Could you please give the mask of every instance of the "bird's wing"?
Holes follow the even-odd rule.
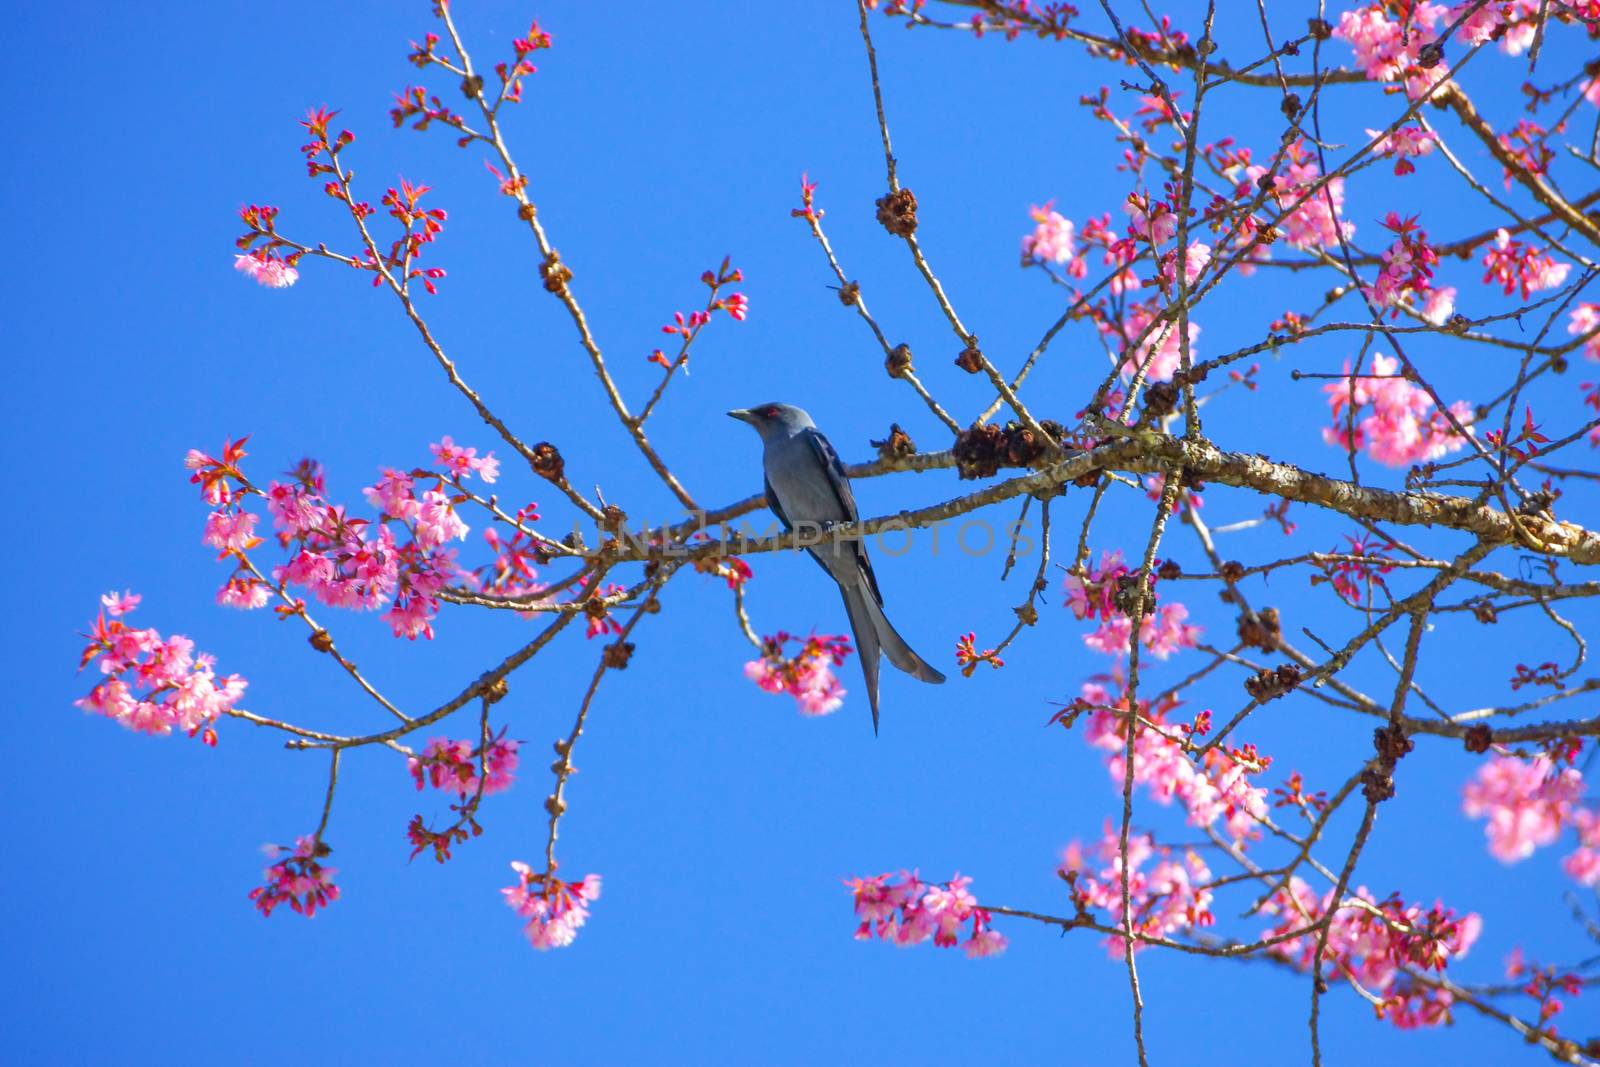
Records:
[[[820,431],[811,428],[804,433],[818,461],[819,465],[835,495],[843,513],[851,523],[859,520],[858,510],[848,476],[836,451],[829,441]],[[865,576],[874,597],[881,606],[882,598],[871,564],[866,552],[864,539],[852,542],[856,559],[861,570]]]
[[[786,531],[793,529],[793,524],[783,510],[778,496],[771,483],[770,477],[764,477],[764,490],[767,503],[770,509],[779,519]]]

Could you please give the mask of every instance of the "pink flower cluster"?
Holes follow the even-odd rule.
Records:
[[[841,707],[846,691],[831,669],[841,665],[852,650],[847,637],[814,634],[803,639],[781,631],[776,636],[764,638],[761,658],[746,663],[744,673],[764,691],[771,693],[787,693],[795,698],[801,715],[819,716],[831,713]],[[791,658],[783,651],[790,642],[797,642],[801,647]]]
[[[1368,297],[1377,307],[1395,309],[1390,313],[1397,316],[1399,306],[1409,301],[1418,305],[1423,316],[1438,326],[1453,312],[1456,289],[1449,287],[1435,289],[1432,284],[1433,271],[1438,262],[1438,255],[1428,242],[1426,233],[1417,226],[1415,217],[1401,219],[1396,212],[1388,212],[1384,225],[1398,236],[1381,257],[1383,265],[1375,282],[1365,290]]]
[[[428,446],[437,465],[458,481],[476,475],[484,482],[491,484],[498,480],[499,462],[491,452],[480,458],[475,448],[455,446],[451,436],[445,434],[439,442]]]
[[[279,542],[291,554],[271,572],[279,593],[291,586],[305,587],[317,601],[338,608],[373,610],[389,606],[384,616],[397,638],[433,637],[432,622],[439,610],[438,592],[453,579],[473,580],[456,564],[456,550],[443,546],[466,537],[469,529],[455,507],[469,497],[461,486],[472,475],[493,483],[500,467],[492,452],[480,458],[474,448],[457,446],[449,436],[430,446],[440,471],[385,469],[380,479],[362,492],[380,514],[376,521],[351,517],[343,506],[328,502],[322,467],[309,460],[302,461],[284,482],[273,481],[264,492],[252,486],[240,469],[244,441],[228,442],[220,459],[191,449],[185,462],[206,501],[215,509],[207,518],[204,541],[237,561],[235,570],[218,592],[218,603],[246,609],[264,607],[273,591],[246,556],[260,541],[256,534],[259,516],[245,509],[250,496],[263,496]]]
[[[1348,42],[1354,51],[1356,64],[1373,80],[1384,82],[1404,81],[1407,94],[1415,100],[1434,84],[1449,77],[1449,66],[1441,60],[1429,69],[1418,64],[1423,48],[1437,39],[1438,31],[1448,27],[1453,20],[1444,5],[1424,1],[1409,5],[1409,18],[1398,20],[1390,16],[1389,5],[1380,2],[1342,14],[1333,35]]]
[[[1128,844],[1129,897],[1135,952],[1147,946],[1140,938],[1164,938],[1175,933],[1192,931],[1213,925],[1211,872],[1195,852],[1186,849],[1181,858],[1173,858],[1170,849],[1157,847],[1149,834],[1132,834]],[[1123,866],[1118,832],[1107,821],[1101,838],[1087,854],[1076,841],[1067,847],[1058,871],[1070,884],[1075,905],[1083,909],[1096,908],[1110,916],[1112,926],[1124,927],[1121,881]],[[1124,954],[1123,937],[1108,936],[1104,942],[1110,957],[1119,958]],[[1147,871],[1144,866],[1152,857],[1156,861]]]
[[[1034,206],[1030,208],[1030,216],[1036,224],[1034,231],[1023,237],[1021,251],[1024,264],[1035,263],[1067,265],[1069,276],[1082,279],[1087,273],[1087,263],[1079,256],[1075,243],[1075,228],[1073,223],[1054,210],[1052,199],[1042,207]]]
[[[1536,1001],[1539,1007],[1538,1025],[1548,1034],[1555,1035],[1555,1028],[1548,1023],[1566,1006],[1557,993],[1575,997],[1581,995],[1584,983],[1578,974],[1564,971],[1553,966],[1541,966],[1537,962],[1525,960],[1522,949],[1518,947],[1511,952],[1506,961],[1505,977],[1510,981],[1527,980],[1521,990]]]
[[[428,783],[434,788],[457,793],[462,799],[478,795],[480,762],[487,770],[482,792],[487,795],[510,789],[518,763],[518,742],[501,736],[490,741],[486,751],[474,747],[470,741],[436,738],[430,740],[420,755],[408,758],[407,765],[419,791]]]
[[[320,860],[332,851],[312,835],[298,837],[292,851],[276,845],[265,846],[269,857],[279,857],[262,873],[266,883],[250,891],[249,897],[263,916],[269,916],[279,904],[287,903],[293,911],[309,918],[320,908],[325,908],[339,897],[339,889],[332,881],[337,869],[322,866]]]
[[[1581,350],[1586,358],[1592,361],[1600,362],[1600,304],[1590,303],[1582,303],[1573,308],[1569,314],[1568,333],[1576,337],[1586,337],[1581,346]]]
[[[536,594],[545,590],[545,584],[539,581],[537,563],[542,559],[540,542],[526,526],[539,518],[536,505],[530,504],[515,513],[513,534],[508,538],[504,536],[494,526],[484,527],[483,538],[495,556],[492,562],[476,569],[473,576],[475,583],[484,591],[504,596]]]
[[[1585,886],[1600,885],[1600,809],[1583,807],[1585,788],[1582,774],[1575,766],[1558,767],[1546,754],[1527,760],[1498,755],[1485,763],[1463,790],[1463,811],[1467,816],[1488,819],[1485,831],[1490,854],[1504,863],[1516,863],[1531,856],[1536,849],[1556,843],[1564,827],[1571,826],[1578,835],[1578,847],[1562,861],[1568,875]]]
[[[1379,138],[1374,150],[1378,155],[1395,157],[1394,173],[1397,177],[1413,173],[1416,169],[1411,160],[1431,154],[1438,143],[1438,135],[1422,126],[1403,126],[1380,138],[1382,130],[1366,129],[1368,137]]]
[[[264,287],[275,288],[285,288],[293,285],[298,280],[299,274],[297,269],[278,257],[264,253],[236,254],[234,268]]]
[[[1563,284],[1570,270],[1570,265],[1557,262],[1545,252],[1511,238],[1507,229],[1500,228],[1495,240],[1487,250],[1482,261],[1485,268],[1483,283],[1495,282],[1503,286],[1505,295],[1509,296],[1519,292],[1523,300],[1527,300],[1532,292],[1557,287]]]
[[[570,945],[588,917],[588,905],[600,897],[601,877],[591,873],[578,882],[564,882],[549,874],[534,872],[525,862],[513,861],[510,866],[519,875],[515,885],[501,890],[508,904],[521,918],[526,919],[525,933],[532,945],[541,951]]]
[[[1213,251],[1209,245],[1194,240],[1189,246],[1184,255],[1184,286],[1192,286],[1211,260]],[[1169,291],[1176,286],[1177,268],[1177,250],[1173,249],[1164,254],[1161,260],[1159,272],[1159,280],[1163,289]]]
[[[1181,365],[1182,349],[1177,319],[1150,328],[1163,307],[1159,300],[1151,299],[1128,305],[1120,325],[1107,318],[1099,318],[1098,323],[1099,331],[1110,336],[1122,350],[1121,373],[1131,379],[1147,361],[1146,381],[1169,380]],[[1191,319],[1187,324],[1191,361],[1198,360],[1197,343],[1201,327]],[[1148,328],[1149,334],[1139,341]]]
[[[1467,45],[1479,45],[1489,42],[1501,27],[1507,27],[1499,43],[1500,50],[1512,56],[1519,55],[1529,47],[1536,33],[1540,0],[1496,0],[1494,2],[1478,6],[1463,21],[1457,33],[1457,40]],[[1475,5],[1468,0],[1464,0],[1449,9],[1449,18],[1452,23]]]
[[[1136,573],[1123,562],[1121,551],[1102,552],[1098,566],[1091,569],[1086,578],[1071,574],[1064,581],[1068,607],[1077,619],[1098,619],[1099,625],[1083,638],[1086,646],[1109,655],[1126,654],[1133,623],[1117,604],[1119,593],[1136,578]],[[1165,603],[1145,612],[1140,631],[1140,641],[1152,655],[1163,660],[1179,649],[1194,647],[1201,632],[1201,627],[1187,623],[1188,609],[1180,603]],[[1152,595],[1157,580],[1153,573],[1150,580]]]
[[[1397,358],[1380,355],[1374,357],[1372,376],[1342,378],[1324,387],[1332,413],[1332,425],[1323,429],[1323,439],[1330,445],[1365,450],[1373,459],[1390,466],[1407,466],[1436,459],[1464,447],[1465,441],[1436,406],[1426,390],[1399,375],[1400,365]],[[1470,404],[1457,401],[1449,410],[1463,427],[1469,427],[1474,418]],[[1353,422],[1354,434],[1348,432]]]
[[[216,676],[213,657],[206,654],[195,655],[193,641],[179,634],[163,639],[156,630],[131,627],[121,618],[136,607],[141,598],[137,595],[108,593],[101,598],[103,609],[96,620],[80,662],[80,670],[97,660],[105,679],[75,705],[107,717],[134,731],[166,736],[175,727],[213,747],[216,743],[214,720],[232,710],[248,684],[240,675]]]
[[[1348,238],[1355,233],[1355,225],[1340,218],[1344,200],[1344,178],[1335,176],[1324,183],[1314,154],[1298,141],[1287,147],[1282,165],[1271,179],[1270,194],[1283,214],[1278,223],[1288,244],[1299,249],[1320,249],[1337,246],[1341,236]],[[1253,192],[1259,179],[1269,173],[1268,168],[1257,164],[1244,169],[1245,181],[1242,186],[1247,194]]]
[[[1453,999],[1449,993],[1411,980],[1404,968],[1443,971],[1449,963],[1465,955],[1480,934],[1482,923],[1476,912],[1461,916],[1437,903],[1425,912],[1420,905],[1407,905],[1396,896],[1377,902],[1363,886],[1344,899],[1330,923],[1323,963],[1334,975],[1348,978],[1384,1000],[1378,1013],[1403,1030],[1448,1023]],[[1297,876],[1266,905],[1267,912],[1280,916],[1280,922],[1265,933],[1267,937],[1278,937],[1308,927],[1332,905],[1331,893],[1321,898]],[[1307,971],[1315,961],[1317,934],[1311,932],[1276,943],[1269,951]]]
[[[903,948],[932,940],[935,946],[949,948],[961,944],[970,959],[999,955],[1008,945],[1007,939],[992,928],[990,912],[980,906],[968,889],[972,879],[958,875],[943,884],[922,883],[916,872],[902,871],[897,875],[886,873],[874,877],[847,879],[845,883],[853,891],[855,912],[861,921],[854,936],[861,941],[876,937]]]
[[[1141,720],[1134,739],[1133,780],[1164,806],[1176,799],[1186,811],[1188,824],[1198,827],[1212,826],[1220,820],[1227,835],[1237,843],[1260,836],[1260,822],[1268,813],[1267,790],[1253,783],[1251,776],[1267,769],[1272,759],[1257,754],[1252,745],[1234,750],[1218,746],[1209,750],[1198,767],[1184,752],[1184,741],[1192,729],[1185,724],[1169,722],[1168,715],[1177,707],[1175,700],[1156,705],[1141,700],[1139,714]],[[1084,737],[1091,746],[1105,751],[1108,775],[1119,790],[1126,776],[1127,700],[1125,693],[1113,691],[1100,681],[1092,680],[1083,686],[1078,706],[1093,710]]]

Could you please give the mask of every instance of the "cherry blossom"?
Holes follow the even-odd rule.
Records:
[[[499,470],[499,462],[491,452],[479,459],[476,448],[456,446],[450,435],[444,435],[439,442],[429,446],[436,463],[455,478],[464,478],[476,474],[486,483],[496,482]]]
[[[1490,854],[1506,864],[1526,859],[1538,848],[1553,844],[1581,801],[1584,789],[1582,773],[1572,767],[1555,768],[1548,756],[1542,755],[1530,760],[1498,755],[1485,763],[1463,790],[1463,810],[1468,816],[1488,819],[1485,829]]]
[[[1107,321],[1100,322],[1101,332],[1109,335],[1125,356],[1120,367],[1122,373],[1131,378],[1148,362],[1145,378],[1149,381],[1163,381],[1171,378],[1181,365],[1182,349],[1176,317],[1151,327],[1161,309],[1159,301],[1150,300],[1128,306],[1120,332],[1115,325]],[[1198,360],[1197,347],[1201,327],[1191,319],[1187,325],[1191,360]],[[1137,343],[1141,335],[1145,335],[1142,345]]]
[[[808,716],[819,716],[831,713],[841,707],[846,691],[831,669],[842,665],[852,649],[846,636],[814,635],[803,639],[780,631],[777,635],[763,639],[761,658],[745,663],[745,675],[764,691],[772,693],[787,693],[795,698],[800,714]],[[784,649],[791,641],[801,645],[793,657],[785,656]]]
[[[113,591],[102,595],[101,603],[106,614],[114,618],[118,618],[129,613],[135,609],[142,600],[142,596],[128,591],[119,594]]]
[[[1030,207],[1030,216],[1036,224],[1034,231],[1022,238],[1022,257],[1024,262],[1035,262],[1059,265],[1069,264],[1069,274],[1075,277],[1084,277],[1088,269],[1078,255],[1075,243],[1075,229],[1073,223],[1054,210],[1052,200],[1043,205]]]
[[[1129,837],[1127,852],[1128,885],[1135,953],[1148,946],[1140,937],[1164,938],[1177,933],[1191,933],[1214,924],[1210,870],[1192,849],[1175,858],[1169,848],[1158,848],[1149,834],[1134,834]],[[1087,852],[1076,841],[1066,848],[1058,871],[1069,883],[1075,905],[1085,909],[1097,909],[1109,916],[1109,924],[1125,929],[1121,883],[1123,867],[1120,837],[1108,819],[1101,838]],[[1120,958],[1124,951],[1122,936],[1107,936],[1104,944],[1110,957]]]
[[[968,889],[973,879],[957,874],[947,883],[924,883],[913,871],[901,871],[898,875],[887,873],[868,878],[855,877],[844,881],[853,893],[855,913],[861,921],[854,936],[861,941],[875,937],[905,948],[931,940],[939,948],[962,946],[970,959],[999,955],[1007,947],[1007,940],[991,927],[991,914],[980,906]]]
[[[1419,905],[1407,905],[1395,895],[1379,902],[1362,886],[1345,897],[1329,925],[1323,960],[1324,973],[1348,978],[1382,999],[1378,1014],[1402,1029],[1448,1024],[1453,997],[1445,990],[1413,981],[1404,969],[1443,971],[1448,965],[1466,955],[1481,932],[1482,922],[1476,913],[1460,915],[1438,903],[1426,911]],[[1264,910],[1280,917],[1280,922],[1264,933],[1274,939],[1310,927],[1332,905],[1331,893],[1320,898],[1302,879],[1293,877],[1287,889],[1276,892]],[[1317,933],[1312,931],[1275,943],[1268,951],[1304,970],[1310,970],[1316,958]]]
[[[1567,332],[1573,336],[1586,337],[1581,348],[1585,357],[1590,360],[1600,362],[1600,304],[1590,303],[1583,303],[1576,306],[1570,311]]]
[[[1439,141],[1437,134],[1420,126],[1405,125],[1385,135],[1381,130],[1366,129],[1367,136],[1379,139],[1374,151],[1383,156],[1391,156],[1395,159],[1394,172],[1395,176],[1403,176],[1414,172],[1416,168],[1411,160],[1432,154]]]
[[[501,737],[494,738],[483,753],[469,741],[439,738],[431,739],[420,755],[407,758],[407,765],[419,791],[428,783],[434,788],[453,792],[464,799],[478,795],[480,759],[486,766],[487,774],[483,781],[482,794],[489,795],[509,789],[514,781],[514,773],[518,764],[518,741]]]
[[[1557,262],[1547,254],[1512,238],[1506,228],[1500,228],[1493,243],[1486,251],[1482,262],[1486,269],[1483,279],[1484,283],[1497,282],[1503,286],[1505,294],[1509,296],[1520,292],[1522,299],[1527,300],[1532,292],[1557,287],[1563,284],[1570,270],[1570,264]]]
[[[1389,466],[1405,466],[1436,459],[1462,448],[1466,442],[1437,408],[1426,390],[1401,376],[1398,358],[1376,355],[1370,376],[1346,377],[1324,387],[1332,415],[1332,425],[1323,429],[1323,438],[1328,444],[1365,451],[1374,459]],[[1472,407],[1463,401],[1451,405],[1450,413],[1464,428],[1473,422]],[[1348,429],[1353,421],[1354,434]]]
[[[593,873],[576,882],[564,882],[547,873],[535,873],[525,862],[513,861],[511,866],[518,876],[515,885],[501,890],[507,904],[522,918],[527,920],[524,931],[533,947],[542,951],[570,945],[589,916],[588,905],[600,897],[601,877]]]
[[[1431,85],[1448,77],[1448,66],[1440,60],[1428,70],[1419,65],[1423,48],[1437,39],[1437,31],[1450,26],[1450,15],[1445,6],[1424,1],[1405,5],[1408,15],[1401,20],[1390,18],[1388,4],[1376,3],[1341,14],[1334,35],[1348,42],[1355,53],[1355,62],[1371,79],[1382,82],[1404,81],[1407,94],[1414,99],[1420,97]]]
[[[1066,605],[1076,618],[1100,621],[1095,630],[1082,638],[1088,647],[1109,655],[1125,655],[1133,623],[1117,601],[1129,591],[1135,579],[1134,572],[1123,562],[1120,550],[1102,553],[1099,563],[1086,576],[1070,575],[1063,581],[1067,597]],[[1189,610],[1181,603],[1166,603],[1147,608],[1141,624],[1140,641],[1156,658],[1164,659],[1179,649],[1194,647],[1201,633],[1200,627],[1186,622]],[[1151,575],[1152,592],[1157,579]]]
[[[80,670],[95,662],[106,677],[75,705],[107,717],[136,732],[165,736],[175,728],[215,746],[214,720],[231,711],[243,695],[248,682],[237,674],[220,677],[214,671],[214,658],[207,654],[195,654],[192,640],[179,634],[163,639],[155,629],[138,629],[127,624],[123,618],[137,604],[139,596],[108,594],[117,609],[113,615],[109,609],[98,616],[80,660]]]
[[[1177,800],[1187,813],[1188,824],[1203,828],[1220,822],[1228,836],[1237,842],[1260,836],[1260,823],[1268,811],[1267,790],[1253,783],[1251,776],[1265,770],[1272,762],[1249,745],[1237,749],[1209,748],[1198,767],[1185,752],[1185,742],[1192,729],[1168,718],[1177,705],[1174,697],[1157,705],[1141,699],[1133,750],[1133,784],[1143,786],[1163,806]],[[1106,763],[1109,779],[1120,789],[1126,775],[1127,727],[1127,697],[1104,683],[1116,678],[1087,681],[1071,708],[1091,712],[1084,740],[1107,753]]]
[[[1283,166],[1270,179],[1270,192],[1277,205],[1284,213],[1278,222],[1286,240],[1293,247],[1307,249],[1336,247],[1341,237],[1348,239],[1355,234],[1355,225],[1340,218],[1344,201],[1344,178],[1336,176],[1324,181],[1315,156],[1300,140],[1286,147]],[[1247,194],[1253,191],[1257,183],[1270,173],[1267,167],[1252,165],[1245,169],[1245,180],[1240,187]]]
[[[293,850],[274,845],[265,846],[269,857],[280,857],[263,872],[264,884],[250,891],[249,897],[263,916],[270,916],[279,905],[287,903],[293,911],[309,918],[320,908],[325,908],[340,896],[339,888],[332,882],[337,869],[322,866],[321,860],[332,851],[314,835],[298,837]]]
[[[235,256],[235,269],[251,278],[264,287],[273,288],[286,288],[295,284],[299,276],[298,270],[281,259],[266,253],[239,254]]]

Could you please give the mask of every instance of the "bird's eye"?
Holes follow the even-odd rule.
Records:
[[[778,414],[778,409],[774,406],[768,406],[762,410],[761,414],[765,417],[770,418],[775,418]]]

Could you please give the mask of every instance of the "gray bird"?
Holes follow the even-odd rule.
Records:
[[[893,665],[926,683],[943,683],[946,678],[914,652],[892,626],[884,613],[881,595],[862,539],[841,540],[826,534],[833,525],[857,521],[858,513],[849,480],[835,449],[804,410],[785,404],[772,403],[727,412],[730,416],[752,425],[762,438],[766,500],[788,531],[800,524],[822,542],[807,550],[840,586],[863,671],[876,734],[879,720],[878,681],[880,650]]]

